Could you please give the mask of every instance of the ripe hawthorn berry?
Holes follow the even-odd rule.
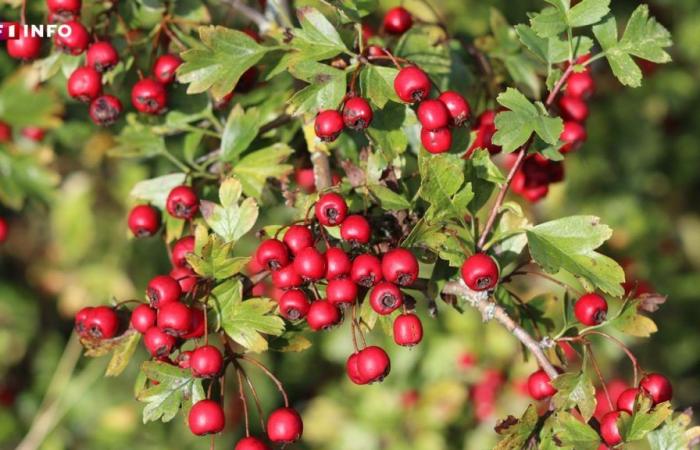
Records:
[[[297,411],[292,408],[286,407],[279,408],[271,413],[267,420],[266,429],[268,437],[273,443],[292,443],[296,441],[302,436],[303,430],[303,423],[301,418]]]
[[[314,238],[312,232],[307,226],[299,225],[291,225],[286,231],[283,238],[284,244],[288,247],[292,254],[296,254],[306,248],[314,245]]]
[[[186,340],[190,339],[195,339],[200,338],[204,336],[206,323],[205,324],[206,318],[205,312],[201,309],[194,306],[190,308],[191,314],[191,318],[190,325],[188,333],[181,337]]]
[[[570,121],[566,121],[562,132],[559,139],[565,143],[560,150],[563,153],[568,153],[576,150],[587,140],[587,133],[585,127],[578,122]]]
[[[387,33],[395,35],[401,35],[410,29],[413,24],[413,19],[411,13],[404,8],[399,6],[391,9],[387,11],[384,17],[383,22],[384,29]]]
[[[313,168],[296,168],[295,171],[295,181],[296,183],[302,191],[308,194],[312,193],[316,191],[315,181],[315,177]]]
[[[145,304],[141,304],[132,311],[130,322],[132,327],[141,334],[143,334],[156,324],[157,314],[156,310]]]
[[[343,222],[347,216],[348,210],[347,204],[341,195],[334,193],[325,193],[319,198],[315,205],[315,215],[320,224],[327,226],[336,226]]]
[[[199,209],[199,199],[196,193],[192,187],[183,185],[174,188],[170,191],[166,201],[166,209],[171,216],[179,219],[188,220],[192,219]]]
[[[431,154],[438,154],[447,152],[452,146],[452,142],[453,136],[451,131],[447,128],[442,128],[435,130],[430,130],[422,127],[420,136],[423,147]]]
[[[403,248],[396,248],[383,255],[381,262],[382,272],[384,279],[390,282],[404,287],[411,286],[418,277],[419,269],[418,261],[412,252]]]
[[[325,142],[331,142],[336,140],[342,131],[344,126],[343,116],[336,110],[325,110],[318,113],[316,117],[314,127],[316,135],[318,138]]]
[[[477,148],[484,148],[488,150],[490,154],[498,154],[502,149],[501,147],[493,143],[493,136],[496,132],[495,121],[496,111],[492,110],[486,110],[478,117],[472,130],[476,132],[476,135],[466,154],[467,157],[471,155]]]
[[[570,74],[567,83],[565,90],[565,95],[571,97],[585,99],[593,94],[595,87],[595,83],[589,72],[585,71],[583,72]]]
[[[616,402],[616,406],[618,410],[633,414],[634,410],[634,406],[638,395],[640,391],[638,388],[629,388],[622,392],[618,397]]]
[[[450,123],[451,118],[450,113],[445,104],[439,100],[429,99],[421,102],[418,107],[417,112],[417,117],[424,129],[431,130],[435,130],[447,127]]]
[[[369,288],[377,284],[383,279],[381,262],[378,258],[370,254],[361,254],[353,260],[349,278],[358,285]]]
[[[77,312],[75,316],[74,327],[75,331],[81,336],[85,336],[88,330],[87,329],[86,322],[92,311],[94,307],[84,307]]]
[[[369,346],[359,352],[357,359],[357,370],[359,375],[364,382],[364,384],[368,383],[381,382],[389,374],[391,366],[389,357],[383,349],[377,346]]]
[[[190,359],[190,368],[193,376],[199,378],[215,378],[221,373],[224,363],[223,357],[219,349],[211,345],[205,345],[195,349],[192,353]]]
[[[600,295],[593,293],[588,293],[579,298],[574,305],[574,313],[579,322],[587,326],[593,326],[602,323],[606,318],[608,307],[607,301]]]
[[[465,260],[461,270],[461,274],[464,281],[469,288],[475,291],[482,291],[494,288],[499,281],[499,269],[493,258],[483,253],[476,253]]]
[[[554,395],[557,391],[551,384],[550,378],[544,370],[540,369],[532,373],[529,377],[527,383],[528,391],[531,397],[536,400],[542,400]]]
[[[558,104],[562,115],[565,120],[575,121],[581,123],[585,122],[589,115],[589,108],[585,101],[579,98],[566,96],[561,97]]]
[[[381,315],[387,315],[393,312],[403,304],[403,295],[400,289],[392,283],[384,281],[374,286],[370,293],[370,305],[374,311]]]
[[[158,308],[157,319],[157,327],[165,332],[174,336],[179,337],[186,335],[189,332],[191,324],[191,311],[188,306],[178,301],[179,302],[173,302],[162,305]]]
[[[603,440],[607,445],[612,446],[618,445],[623,441],[618,427],[617,422],[621,414],[627,414],[624,412],[614,411],[606,414],[600,421],[600,433]]]
[[[325,253],[327,270],[326,271],[326,277],[329,281],[341,277],[343,277],[350,273],[352,263],[346,252],[340,248],[336,247],[329,247]]]
[[[248,436],[241,439],[235,446],[234,450],[270,450],[268,446],[260,439],[252,436]]]
[[[89,102],[99,96],[102,90],[102,85],[101,74],[92,67],[90,66],[84,66],[75,69],[68,79],[67,86],[68,94],[75,99],[82,102]]]
[[[34,142],[40,142],[44,139],[45,135],[45,130],[39,127],[29,126],[22,129],[21,133],[23,137],[30,140]]]
[[[423,335],[423,329],[421,320],[416,314],[410,313],[406,313],[397,316],[394,321],[393,326],[393,336],[396,344],[402,346],[414,346],[421,342]]]
[[[176,337],[166,333],[157,327],[151,327],[144,335],[144,345],[151,355],[156,358],[163,358],[170,354],[176,343]]]
[[[182,64],[182,60],[176,55],[168,53],[169,54],[164,54],[158,57],[155,62],[153,68],[153,75],[156,80],[164,85],[170,84],[175,80],[176,70]]]
[[[303,291],[297,289],[293,289],[286,292],[280,297],[278,302],[279,306],[280,314],[285,318],[292,321],[301,319],[307,316],[311,305],[310,304],[306,295]]]
[[[438,98],[446,107],[449,113],[451,120],[451,125],[458,127],[464,124],[469,119],[471,111],[468,101],[460,94],[454,91],[444,91]]]
[[[0,143],[4,143],[11,142],[12,140],[12,129],[9,124],[3,121],[0,121]]]
[[[131,100],[132,104],[137,111],[147,114],[155,115],[161,113],[165,110],[167,102],[167,93],[163,84],[151,78],[144,78],[134,84],[131,91]]]
[[[179,301],[179,299],[182,293],[179,283],[171,277],[167,275],[158,275],[149,281],[146,292],[151,306],[157,309],[167,304]]]
[[[9,231],[9,227],[6,220],[2,217],[0,217],[0,244],[4,243],[7,239]]]
[[[99,306],[92,309],[89,313],[87,318],[84,323],[88,334],[94,338],[99,339],[109,339],[115,337],[119,329],[119,319],[114,309],[106,306]]]
[[[358,361],[359,356],[360,352],[356,352],[349,356],[346,362],[346,373],[349,379],[354,383],[360,385],[366,384],[366,382],[359,372]]]
[[[373,118],[373,112],[369,103],[363,97],[352,97],[345,102],[342,115],[344,125],[349,128],[355,130],[363,130],[369,127]]]
[[[328,301],[334,305],[351,304],[355,302],[357,297],[358,292],[357,285],[352,281],[346,278],[341,278],[337,279],[333,279],[329,281],[326,290],[326,296]]]
[[[99,126],[108,126],[114,124],[118,119],[123,109],[122,103],[117,97],[110,95],[101,95],[93,100],[90,104],[89,109],[89,114],[92,121]]]
[[[149,237],[155,234],[160,228],[160,214],[159,210],[149,205],[144,204],[133,207],[128,217],[128,226],[134,236],[138,238]]]
[[[190,268],[186,267],[174,267],[169,274],[169,276],[176,280],[180,286],[181,290],[183,294],[188,294],[192,292],[197,283],[197,276]]]
[[[348,241],[354,245],[361,244],[366,244],[370,241],[371,235],[371,228],[369,223],[365,217],[361,215],[350,215],[340,224],[340,231],[342,239]]]
[[[403,102],[410,103],[419,102],[426,98],[430,95],[431,87],[431,82],[427,74],[422,70],[415,66],[409,66],[401,69],[394,80],[394,88],[397,95]]]
[[[19,27],[18,38],[7,40],[6,44],[7,51],[10,57],[17,59],[26,61],[34,59],[40,54],[42,41],[40,37],[32,36],[25,32],[24,27]],[[19,26],[19,24],[14,24],[15,26]],[[6,23],[5,26],[11,25]]]
[[[189,427],[192,433],[198,436],[213,434],[223,431],[225,424],[225,414],[221,405],[216,401],[205,399],[198,402],[193,405],[189,413],[188,420]]]
[[[185,236],[174,243],[171,253],[171,261],[174,267],[188,267],[187,254],[194,253],[195,241],[194,236]]]
[[[69,28],[70,32],[58,34],[55,35],[55,46],[61,51],[73,55],[79,55],[86,50],[90,42],[90,35],[86,28],[78,21],[71,20],[65,23],[64,26]]]
[[[256,251],[256,258],[259,265],[273,271],[278,270],[286,266],[289,262],[289,256],[287,248],[282,242],[276,239],[269,239],[262,242],[258,247]]]
[[[342,319],[342,315],[340,311],[336,306],[325,300],[319,300],[321,301],[316,301],[311,304],[306,317],[307,322],[310,328],[314,331],[326,330],[340,323]]]
[[[301,286],[304,282],[301,276],[295,271],[294,264],[290,264],[280,269],[272,272],[272,282],[275,287],[279,289],[285,290]]]
[[[76,17],[80,14],[81,6],[81,0],[47,0],[46,5],[49,12],[55,15],[59,15],[68,19]]]
[[[86,64],[101,73],[107,72],[119,63],[119,55],[117,51],[111,43],[107,41],[99,41],[91,44],[86,53]]]
[[[639,384],[640,389],[644,390],[652,399],[655,405],[656,404],[671,400],[673,393],[672,385],[667,377],[657,373],[651,373],[642,378]]]

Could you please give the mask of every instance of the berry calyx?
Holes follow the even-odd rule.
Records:
[[[384,281],[376,285],[372,290],[370,294],[370,305],[375,312],[381,315],[388,315],[394,311],[403,304],[403,295],[400,289],[392,283]]]
[[[352,263],[349,257],[345,251],[340,248],[335,247],[331,247],[326,250],[325,256],[326,258],[326,266],[327,268],[325,277],[330,281],[337,278],[346,276],[351,271]]]
[[[369,383],[380,382],[390,373],[391,366],[389,357],[383,349],[377,346],[369,346],[359,352],[357,359],[357,371],[359,375],[364,382],[363,384]]]
[[[171,261],[174,267],[189,267],[186,257],[191,253],[194,253],[195,241],[194,236],[185,236],[178,240],[173,246],[171,253]]]
[[[301,225],[291,225],[286,231],[283,240],[284,243],[289,249],[295,255],[305,248],[310,247],[314,245],[314,238],[312,232],[308,227]]]
[[[371,228],[369,223],[365,217],[360,215],[350,215],[340,224],[340,231],[342,239],[350,242],[355,245],[360,244],[365,244],[369,242],[371,237]]]
[[[73,20],[65,23],[63,26],[69,28],[69,32],[55,34],[55,45],[59,50],[72,55],[79,55],[86,50],[90,42],[90,35],[86,28],[79,22]]]
[[[357,284],[368,288],[373,286],[380,282],[383,279],[381,262],[378,258],[370,254],[361,254],[354,259],[350,273],[350,279]]]
[[[134,236],[138,238],[149,237],[155,234],[160,229],[160,214],[157,209],[149,205],[136,205],[130,212],[128,218],[128,226]]]
[[[418,261],[411,251],[403,248],[396,248],[386,253],[382,258],[381,262],[382,272],[384,279],[390,282],[404,287],[411,286],[418,277],[419,269]]]
[[[169,276],[176,280],[180,286],[182,293],[185,294],[191,293],[197,283],[197,276],[190,268],[186,267],[174,267],[169,274]]]
[[[644,390],[652,399],[655,405],[656,404],[671,400],[673,393],[672,385],[667,377],[657,373],[651,373],[642,378],[639,384],[640,389]]]
[[[91,44],[86,53],[86,64],[101,73],[107,72],[119,63],[119,54],[111,43],[107,41],[99,41]]]
[[[621,414],[627,414],[619,411],[614,411],[606,414],[600,421],[600,433],[603,440],[607,445],[612,446],[618,445],[623,441],[618,427],[617,422]]]
[[[325,142],[331,142],[336,140],[342,131],[344,126],[343,116],[337,110],[325,110],[318,113],[316,117],[314,127],[316,135],[318,138]]]
[[[329,280],[326,290],[326,296],[328,301],[334,305],[347,304],[351,304],[355,302],[358,294],[357,285],[352,281],[346,278],[342,278],[338,279]]]
[[[277,409],[271,413],[267,420],[266,429],[268,437],[273,443],[292,443],[296,441],[302,436],[303,430],[303,423],[301,418],[297,411],[292,408],[287,407]]]
[[[182,60],[177,55],[171,54],[165,54],[158,57],[155,62],[153,68],[153,77],[159,82],[165,85],[171,84],[175,78],[177,68],[182,64]]]
[[[179,283],[171,277],[167,275],[159,275],[151,279],[148,284],[146,292],[151,306],[157,309],[167,304],[178,301],[182,293]]]
[[[449,125],[451,118],[450,114],[444,103],[439,100],[430,99],[421,102],[417,110],[417,117],[424,129],[433,130],[447,127]]]
[[[442,128],[434,130],[430,130],[422,127],[420,136],[423,147],[431,154],[438,154],[447,152],[452,146],[452,138],[453,140],[452,132],[447,128]]]
[[[574,305],[574,314],[580,323],[587,326],[592,326],[600,324],[606,319],[608,307],[607,301],[601,296],[593,293],[589,293],[584,295],[578,299]]]
[[[423,329],[421,320],[416,314],[410,313],[405,313],[396,317],[393,324],[393,334],[394,340],[397,345],[410,347],[419,344],[423,337]]]
[[[458,127],[464,124],[469,119],[471,111],[468,101],[460,94],[454,91],[444,91],[437,99],[446,106],[450,116],[452,125]]]
[[[114,124],[120,116],[123,109],[121,101],[117,98],[111,95],[101,95],[93,100],[90,104],[89,109],[89,114],[92,121],[99,126],[108,126]]]
[[[344,124],[347,127],[354,130],[363,130],[369,127],[373,118],[373,111],[367,100],[361,97],[352,97],[345,102],[342,115]]]
[[[276,239],[268,239],[260,244],[256,252],[256,258],[259,265],[273,271],[278,270],[286,266],[289,262],[289,257],[287,247],[280,241]]]
[[[565,90],[565,95],[576,98],[584,99],[590,96],[594,93],[595,83],[592,77],[588,71],[576,73],[576,72],[570,74],[567,80],[567,84]]]
[[[146,333],[151,327],[155,326],[157,317],[156,310],[145,304],[141,304],[132,311],[130,322],[132,327],[137,331],[142,334]]]
[[[182,303],[178,302],[172,302],[160,306],[158,310],[157,319],[157,327],[167,333],[177,337],[183,336],[189,332],[191,324],[191,311],[189,307]]]
[[[587,133],[585,128],[580,123],[573,121],[566,121],[562,132],[559,139],[565,143],[560,149],[561,153],[568,153],[576,150],[587,140]]]
[[[198,436],[218,433],[224,430],[225,422],[225,415],[222,406],[216,401],[205,399],[198,402],[193,405],[189,413],[188,420],[189,427],[192,433]]]
[[[165,110],[167,102],[167,93],[163,84],[153,79],[148,78],[144,78],[135,83],[131,92],[131,100],[132,104],[136,110],[143,113],[152,115],[159,114]]]
[[[75,69],[68,79],[67,88],[68,94],[77,100],[83,102],[89,102],[94,99],[100,94],[102,89],[101,78],[101,74],[89,65]]]
[[[313,331],[327,330],[340,323],[342,319],[342,315],[340,311],[336,306],[325,300],[312,302],[307,314],[306,319],[309,326]]]
[[[326,193],[321,196],[315,205],[315,216],[320,223],[325,226],[333,226],[338,225],[344,221],[348,212],[347,204],[343,198],[343,197],[335,193]]]
[[[304,281],[294,268],[294,264],[290,264],[280,269],[272,272],[272,281],[274,286],[279,289],[285,290],[301,286]]]
[[[527,384],[528,391],[531,397],[536,400],[542,400],[550,397],[556,393],[557,391],[551,384],[550,378],[544,370],[541,369],[531,374],[528,379]]]
[[[560,97],[559,105],[562,115],[565,119],[578,122],[585,122],[589,114],[589,108],[585,101],[579,98],[566,96]]]
[[[190,369],[194,377],[201,378],[215,378],[221,373],[224,365],[223,357],[218,348],[210,345],[205,345],[195,349],[192,353],[190,359]]]
[[[293,289],[286,292],[280,297],[278,302],[280,314],[285,318],[293,321],[301,319],[307,316],[311,305],[310,304],[306,295],[303,291],[297,289]]]
[[[176,343],[176,338],[157,327],[149,328],[144,335],[144,345],[151,355],[156,358],[163,358],[170,354]]]
[[[270,450],[268,446],[261,440],[253,436],[249,436],[239,440],[234,449],[235,450]]]
[[[395,35],[401,35],[410,29],[413,24],[413,18],[409,11],[402,7],[395,7],[386,12],[383,22],[384,29],[387,33]]]
[[[616,406],[618,410],[633,414],[634,410],[634,406],[638,395],[640,391],[638,388],[629,388],[622,392],[617,399]]]
[[[117,335],[119,327],[119,319],[114,309],[106,306],[98,306],[90,310],[84,323],[85,329],[90,336],[96,339],[109,339]]]
[[[431,83],[427,74],[419,68],[414,66],[409,66],[401,69],[394,80],[394,88],[396,93],[401,100],[407,103],[419,102],[426,98],[430,95],[431,87]]]
[[[482,291],[494,288],[498,282],[499,276],[499,269],[493,258],[483,253],[477,253],[466,259],[461,269],[462,277],[466,285],[471,289],[475,291]]]
[[[199,198],[191,186],[180,185],[172,189],[169,194],[166,201],[166,209],[171,216],[179,219],[188,220],[192,219],[199,209]]]

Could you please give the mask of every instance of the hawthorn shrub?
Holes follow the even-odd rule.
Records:
[[[580,212],[540,221],[534,206],[566,179],[565,167],[594,132],[591,103],[599,77],[633,89],[670,57],[671,35],[643,3],[620,15],[609,0],[547,1],[513,26],[495,9],[490,14],[489,31],[480,37],[454,33],[440,11],[426,1],[383,9],[373,1],[240,2],[87,2],[55,0],[13,11],[20,24],[41,20],[64,23],[72,32],[49,43],[23,33],[7,43],[7,55],[16,61],[17,72],[7,76],[0,91],[0,166],[7,175],[0,185],[0,201],[15,212],[11,221],[0,216],[0,245],[13,238],[27,198],[52,203],[53,231],[73,238],[54,258],[68,267],[83,267],[91,283],[82,283],[74,324],[74,335],[89,357],[109,356],[106,376],[133,376],[135,400],[143,403],[143,423],[180,419],[194,436],[212,435],[198,444],[247,450],[303,445],[313,448],[358,448],[362,441],[332,440],[346,432],[317,426],[330,418],[349,414],[311,394],[323,370],[310,355],[316,341],[342,365],[349,389],[367,389],[376,403],[362,403],[367,416],[384,411],[382,387],[403,375],[432,333],[459,335],[462,330],[439,325],[476,310],[487,329],[508,335],[509,346],[519,345],[532,370],[515,381],[493,367],[474,370],[478,341],[459,353],[433,342],[430,364],[440,366],[451,359],[471,385],[469,418],[461,418],[451,410],[464,406],[464,389],[443,380],[429,422],[493,424],[495,405],[507,382],[529,396],[530,403],[506,410],[484,443],[464,440],[472,448],[617,448],[643,441],[652,449],[685,448],[698,438],[688,410],[673,411],[673,380],[641,363],[628,341],[657,331],[651,316],[666,299],[600,249],[614,234],[597,216]],[[115,238],[85,263],[102,230],[89,209],[100,202],[80,171],[70,174],[57,192],[47,142],[59,146],[89,138],[82,155],[71,155],[87,167],[97,167],[108,152],[102,190],[131,208],[125,215],[116,207],[99,222],[115,222],[134,239],[133,283],[103,260],[127,238]],[[427,434],[390,448],[455,448],[443,424],[424,425],[425,417],[409,415],[431,392],[402,389],[400,423],[432,429]],[[296,404],[285,379],[271,367],[297,359],[295,383],[307,376],[308,404]],[[628,358],[624,381],[612,380],[598,360],[608,352]],[[50,430],[32,425],[18,449],[37,448]],[[60,369],[49,385],[48,405],[68,409],[56,392],[62,382]],[[79,347],[73,342],[64,353],[57,368],[73,372]],[[60,413],[39,407],[38,417],[56,422]],[[101,367],[86,362],[86,380]],[[238,439],[215,436],[235,427]],[[546,292],[531,296],[532,285],[545,286]]]

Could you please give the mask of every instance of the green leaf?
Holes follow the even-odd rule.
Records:
[[[241,183],[243,187],[243,192],[248,196],[253,197],[259,200],[261,198],[263,189],[268,178],[272,178],[279,179],[289,174],[294,168],[288,164],[282,164],[295,151],[286,144],[279,143],[268,147],[258,150],[243,157],[233,168],[233,174]]]
[[[423,27],[413,27],[401,36],[394,49],[394,55],[408,60],[420,67],[430,75],[437,76],[444,76],[449,75],[452,67],[452,62],[449,49],[445,44],[444,34],[440,29],[430,30]],[[437,31],[433,36],[429,34],[430,31]]]
[[[564,411],[557,411],[554,415],[554,429],[555,437],[560,441],[561,445],[570,446],[577,450],[597,450],[601,442],[599,435],[594,429],[571,414]]]
[[[186,174],[182,173],[175,173],[141,181],[135,184],[130,192],[131,197],[147,202],[164,211],[167,198],[171,190],[175,187],[183,184],[186,179]]]
[[[378,149],[381,150],[386,161],[391,161],[397,156],[405,151],[408,145],[408,139],[405,132],[402,128],[413,116],[406,105],[391,102],[387,104],[385,108],[374,112],[374,117],[371,125],[366,132]]]
[[[427,218],[436,220],[446,218],[455,218],[462,220],[467,211],[466,207],[473,196],[470,183],[464,184],[464,160],[457,155],[441,154],[426,159],[422,182],[420,190],[420,196],[432,205],[426,213]]]
[[[41,156],[35,152],[28,154],[24,152],[7,152],[0,144],[0,192],[0,202],[11,208],[19,210],[27,197],[35,197],[45,201],[50,201],[53,196],[53,189],[60,181],[58,174],[45,167],[41,160]]]
[[[539,418],[536,407],[530,404],[521,418],[517,419],[512,416],[508,417],[496,425],[495,429],[498,434],[504,436],[497,444],[493,450],[513,450],[525,448],[527,441],[535,429],[537,423]]]
[[[646,436],[652,450],[686,450],[692,438],[697,438],[700,434],[700,427],[696,426],[689,429],[688,428],[692,421],[692,415],[687,412],[678,413],[675,418],[670,418],[659,428],[651,432]]]
[[[345,72],[327,65],[311,61],[305,60],[290,67],[290,72],[294,77],[309,83],[309,85],[295,93],[289,101],[293,108],[293,114],[299,115],[311,112],[315,113],[321,110],[338,108],[346,92],[347,84]]]
[[[223,206],[206,201],[201,201],[201,213],[210,228],[226,242],[234,243],[249,231],[250,231],[257,221],[259,210],[257,203],[254,198],[246,198],[239,204],[240,193],[242,188],[240,182],[232,177],[223,182],[220,188],[220,198]]]
[[[141,335],[133,330],[127,331],[126,336],[113,351],[112,357],[106,369],[105,376],[110,377],[115,377],[120,375],[125,370],[135,351],[140,340]]]
[[[232,91],[242,74],[261,60],[270,49],[260,45],[253,39],[243,32],[219,26],[209,26],[199,28],[199,34],[203,45],[198,48],[193,48],[182,53],[183,64],[178,68],[178,81],[189,84],[186,92],[193,94],[204,92],[210,89],[215,99],[220,99]]]
[[[522,24],[514,26],[520,40],[526,47],[543,61],[549,65],[561,63],[567,61],[569,57],[569,47],[568,42],[563,40],[558,37],[543,38],[536,34],[532,28]],[[576,36],[573,41],[574,53],[574,58],[589,52],[593,45],[593,40],[585,36]]]
[[[565,373],[552,380],[552,385],[558,390],[552,399],[555,407],[558,409],[563,409],[568,410],[577,406],[586,422],[594,415],[596,407],[596,392],[588,371],[584,369],[581,373]]]
[[[571,9],[569,0],[548,0],[546,1],[554,6],[546,8],[531,18],[531,24],[534,31],[543,38],[555,37],[568,29],[592,25],[599,22],[609,11],[610,0],[583,0]]]
[[[122,157],[152,157],[163,153],[167,151],[164,137],[154,133],[150,127],[135,121],[131,121],[122,130],[120,134],[115,137],[117,145],[110,149],[110,153],[115,156]]]
[[[607,293],[616,296],[621,296],[624,292],[620,284],[624,281],[624,271],[614,260],[594,251],[598,247],[611,237],[612,231],[608,226],[601,224],[599,218],[592,216],[571,216],[538,225],[527,231],[528,243],[532,257],[544,270],[550,273],[555,273],[563,269],[581,278],[585,281]]]
[[[569,26],[573,28],[592,25],[597,23],[610,12],[610,0],[582,0],[568,11],[567,17]]]
[[[348,51],[338,32],[323,14],[316,9],[311,7],[302,7],[297,10],[297,15],[302,29],[294,29],[293,32],[294,37],[293,44],[299,51],[299,55],[293,58],[300,61],[318,61],[328,59]]]
[[[143,423],[159,420],[166,422],[171,420],[177,415],[181,408],[186,408],[195,401],[204,397],[201,381],[193,378],[190,370],[180,368],[171,364],[154,361],[143,362],[142,371],[148,380],[155,381],[159,383],[137,393],[137,399],[146,403],[143,412]]]
[[[29,126],[48,128],[57,127],[61,122],[59,118],[62,111],[62,107],[57,96],[51,90],[39,88],[35,89],[33,84],[29,80],[28,73],[24,71],[18,71],[13,75],[5,78],[0,86],[0,120],[9,124],[14,128],[19,129]]]
[[[541,103],[533,104],[521,93],[515,89],[509,88],[497,98],[497,102],[509,110],[498,113],[495,119],[495,123],[497,130],[493,137],[493,142],[497,145],[502,145],[505,152],[512,152],[525,144],[534,132],[544,141],[550,144],[556,144],[563,129],[563,120],[558,117],[550,117]]]
[[[229,115],[223,133],[221,143],[221,160],[227,162],[236,161],[241,153],[247,149],[256,137],[260,129],[261,123],[261,119],[259,110],[255,108],[251,108],[245,111],[240,104],[236,104]]]
[[[613,326],[621,332],[636,337],[648,337],[657,331],[658,329],[654,321],[648,317],[640,313],[637,301],[629,301],[624,305],[624,309],[619,316],[610,323]]]
[[[634,441],[642,439],[650,432],[656,429],[669,418],[670,418],[673,412],[670,402],[666,402],[652,406],[652,400],[647,396],[638,396],[635,406],[635,410],[633,415],[623,414],[618,418],[618,425],[620,433],[625,441]]]
[[[399,210],[409,209],[411,205],[410,201],[400,194],[395,192],[383,185],[374,184],[369,186],[371,192],[379,201],[383,209],[396,211]]]
[[[399,103],[400,101],[393,87],[393,81],[399,71],[395,68],[378,66],[369,64],[364,67],[360,73],[359,80],[360,92],[374,104],[379,108],[383,108],[389,100]]]
[[[240,272],[249,261],[250,257],[235,257],[231,255],[234,242],[229,242],[225,243],[221,237],[215,234],[211,234],[206,242],[202,247],[200,252],[191,253],[186,256],[188,262],[196,273],[203,277],[221,280],[228,278]]]

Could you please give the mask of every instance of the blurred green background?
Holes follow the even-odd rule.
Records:
[[[192,437],[180,417],[168,424],[141,424],[141,405],[133,399],[132,387],[137,371],[136,361],[117,379],[101,378],[107,361],[80,358],[81,349],[72,335],[72,314],[82,306],[139,296],[148,278],[169,268],[161,242],[128,240],[125,222],[129,188],[137,181],[170,169],[166,162],[113,161],[104,154],[112,144],[111,136],[90,125],[74,103],[68,103],[63,125],[51,133],[43,144],[22,143],[27,149],[26,169],[21,168],[23,190],[33,193],[19,214],[0,207],[0,214],[9,218],[12,232],[9,242],[0,248],[0,449],[12,449],[32,429],[24,450],[207,449],[210,441]],[[547,199],[528,210],[537,221],[583,212],[598,215],[616,231],[606,251],[625,264],[631,277],[670,297],[654,317],[660,329],[650,340],[629,340],[645,368],[666,373],[675,382],[675,408],[700,406],[700,329],[697,325],[700,278],[700,58],[700,4],[695,0],[651,0],[652,12],[674,34],[673,63],[662,67],[648,67],[642,89],[623,89],[601,63],[593,67],[598,91],[592,100],[587,144],[566,159],[566,182],[553,186]],[[263,357],[289,388],[294,404],[302,409],[305,422],[305,439],[291,448],[327,450],[450,450],[490,448],[496,437],[493,427],[497,418],[521,414],[528,403],[521,384],[535,363],[523,361],[517,342],[496,324],[484,325],[473,310],[461,315],[440,303],[438,320],[427,320],[425,343],[411,350],[390,346],[393,374],[382,384],[362,388],[349,383],[342,368],[350,348],[345,329],[323,335],[308,352]],[[488,32],[490,8],[499,8],[512,24],[526,21],[526,12],[542,7],[542,1],[442,0],[433,2],[449,20],[451,29],[474,37]],[[597,347],[605,376],[630,382],[631,370],[620,350],[600,342]],[[241,427],[240,406],[232,393],[227,399],[229,433],[217,438],[217,448],[232,448]],[[254,374],[267,410],[278,404],[274,388],[258,373]],[[18,67],[0,51],[1,90],[12,90],[10,76]],[[622,19],[639,3],[631,0],[612,1],[614,9]],[[529,285],[529,297],[552,290],[550,285]],[[0,6],[1,17],[17,16],[11,4]],[[9,158],[0,149],[0,178]],[[136,360],[145,359],[145,352],[139,348]],[[55,95],[65,96],[59,81]],[[383,1],[384,6],[395,6],[396,1]]]

